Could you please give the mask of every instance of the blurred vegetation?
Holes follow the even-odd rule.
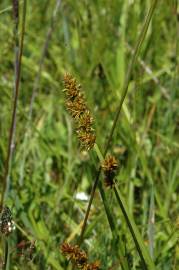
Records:
[[[99,165],[99,161],[95,151],[80,152],[79,143],[75,135],[73,122],[65,107],[63,76],[66,71],[71,72],[81,84],[87,101],[94,118],[98,147],[103,150],[111,128],[120,97],[129,61],[132,56],[135,44],[151,2],[150,0],[114,0],[78,1],[32,0],[27,2],[27,13],[19,97],[17,114],[15,142],[10,172],[10,184],[6,203],[12,211],[17,230],[8,237],[9,247],[9,265],[7,269],[72,269],[60,252],[59,245],[65,241],[75,243],[78,237],[87,206],[87,201],[78,198],[82,192],[88,197]],[[129,89],[111,145],[110,150],[116,157],[120,165],[117,177],[118,186],[126,200],[130,213],[132,214],[158,269],[169,270],[176,270],[179,263],[179,249],[178,245],[179,229],[179,98],[178,86],[179,82],[179,9],[175,0],[170,1],[159,1],[141,51],[130,82]],[[118,250],[123,249],[129,265],[129,269],[140,269],[140,260],[122,214],[119,210],[112,189],[106,189],[106,196],[119,233],[120,241],[113,240],[100,195],[96,192],[83,245],[91,260],[100,260],[102,270],[121,269]],[[14,89],[14,39],[11,0],[1,0],[0,7],[0,164],[0,178],[4,176],[4,163],[6,159]],[[29,247],[21,252],[16,245],[22,241],[35,241],[35,248],[30,255]],[[19,33],[21,28],[22,1],[20,1],[20,20]],[[0,257],[3,261],[3,248],[0,248]]]

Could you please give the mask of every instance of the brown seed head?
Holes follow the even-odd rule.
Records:
[[[82,270],[99,270],[100,268],[100,263],[99,262],[96,262],[92,263],[87,263],[83,266]]]
[[[114,171],[118,168],[118,164],[116,158],[114,156],[108,155],[110,156],[106,157],[101,166],[104,172],[109,172]]]
[[[70,113],[71,113],[72,117],[76,119],[80,117],[80,115],[81,115],[85,112],[86,108],[86,106],[82,97],[76,97],[73,101],[69,100],[66,102],[66,106]]]
[[[80,129],[82,129],[87,132],[91,131],[92,129],[93,118],[88,110],[79,118],[78,127]]]
[[[104,173],[105,179],[104,177],[104,182],[106,187],[110,187],[112,188],[114,184],[115,171],[117,170],[118,166],[118,165],[117,161],[115,157],[110,155],[111,156],[107,156],[101,165],[102,169]]]
[[[85,131],[81,131],[78,133],[78,137],[81,142],[81,147],[88,151],[89,150],[94,146],[96,138],[95,134],[90,132],[91,133],[89,133]]]
[[[64,78],[64,83],[65,87],[64,91],[65,91],[67,96],[69,99],[73,99],[74,98],[80,94],[80,90],[81,86],[77,84],[77,82],[75,78],[70,74],[69,73],[65,73]]]
[[[88,263],[88,259],[87,255],[85,251],[81,250],[80,249],[77,245],[74,246],[67,243],[63,243],[60,248],[63,254],[67,258],[73,263],[75,264],[77,268],[84,270],[99,270],[100,263],[97,261],[93,263]]]
[[[61,246],[61,250],[62,252],[65,256],[67,258],[74,262],[78,267],[84,264],[87,260],[87,254],[83,251],[81,251],[77,245],[74,246],[67,243],[63,243]]]
[[[81,91],[81,86],[77,84],[76,80],[71,74],[67,73],[64,76],[64,81],[66,97],[66,106],[71,115],[74,119],[76,126],[76,131],[81,144],[81,149],[90,150],[94,145],[96,138],[93,127],[92,128],[93,120],[93,119],[87,106],[83,95]]]

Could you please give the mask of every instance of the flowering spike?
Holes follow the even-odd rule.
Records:
[[[92,126],[93,122],[93,118],[87,106],[82,92],[81,91],[81,85],[76,83],[78,82],[76,80],[71,74],[67,73],[64,76],[64,84],[65,88],[64,91],[66,94],[66,107],[69,112],[74,119],[76,126],[76,132],[80,141],[82,149],[89,150],[94,146],[96,138],[93,127]]]
[[[82,270],[99,270],[100,263],[97,261],[93,263],[88,263],[88,258],[86,252],[82,250],[80,250],[79,246],[76,245],[74,246],[67,243],[63,243],[60,248],[61,250],[63,255],[67,258],[73,263],[77,266],[76,267]]]
[[[116,169],[117,171],[118,165],[116,158],[114,156],[108,155],[110,156],[107,156],[101,165],[102,169],[104,173],[105,177],[104,182],[105,180],[105,185],[106,187],[110,187],[112,188],[114,184],[114,178]]]

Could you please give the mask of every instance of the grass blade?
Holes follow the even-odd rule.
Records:
[[[118,203],[120,207],[125,219],[131,234],[141,259],[142,264],[143,268],[141,269],[151,269],[151,270],[155,269],[155,266],[150,256],[142,238],[139,231],[131,214],[130,214],[126,205],[126,203],[122,195],[115,185],[114,190],[114,192]]]

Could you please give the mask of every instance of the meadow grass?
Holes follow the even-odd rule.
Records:
[[[75,267],[63,255],[59,247],[66,241],[72,245],[79,244],[89,258],[88,264],[100,260],[100,269],[106,270],[152,269],[177,270],[179,263],[178,239],[179,235],[179,202],[178,198],[179,186],[179,116],[178,65],[179,49],[178,45],[179,29],[178,13],[179,9],[177,1],[124,1],[120,0],[74,1],[70,0],[34,1],[14,1],[2,0],[0,4],[0,102],[0,160],[1,192],[1,205],[6,205],[11,209],[16,228],[8,237],[1,233],[0,264],[2,269],[71,269]],[[81,84],[86,103],[94,120],[94,130],[96,137],[96,143],[93,149],[82,151],[75,131],[76,127],[66,107],[63,79],[67,71]],[[119,167],[116,173],[114,186],[107,188],[104,184],[104,177],[100,165],[107,153],[114,155],[118,161]],[[14,19],[12,2],[19,2],[19,21]]]

